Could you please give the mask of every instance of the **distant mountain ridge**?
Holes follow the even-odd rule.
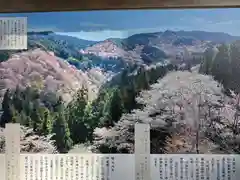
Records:
[[[213,32],[197,31],[178,31],[177,34],[184,36],[189,35],[203,41],[212,41],[220,43],[224,43],[225,42],[229,43],[233,41],[239,40],[240,38],[240,36],[234,36],[227,33],[221,32]]]
[[[103,41],[93,41],[79,38],[68,35],[60,35],[52,31],[47,31],[33,32],[35,31],[28,32],[28,35],[31,36],[35,35],[38,36],[48,36],[53,37],[59,40],[62,40],[71,41],[71,43],[78,44],[81,42],[85,45],[93,45],[97,43],[101,43],[106,41],[110,41],[114,42],[118,46],[129,43],[129,41],[133,40],[139,43],[140,44],[145,44],[149,41],[146,39],[156,38],[167,39],[183,37],[203,41],[212,41],[216,43],[229,43],[240,39],[240,36],[234,36],[224,32],[218,32],[196,31],[197,30],[190,31],[186,31],[182,30],[178,31],[165,30],[167,31],[162,31],[150,33],[140,33],[132,35],[127,38],[122,39],[120,38],[109,38]]]
[[[123,64],[131,62],[132,63],[149,64],[161,62],[170,59],[175,59],[180,56],[183,57],[187,54],[197,54],[201,56],[206,49],[210,47],[215,46],[221,43],[230,43],[237,40],[240,40],[240,37],[230,35],[226,33],[198,31],[175,31],[167,30],[162,32],[144,33],[135,34],[124,39],[118,38],[109,38],[103,41],[98,42],[85,40],[70,36],[60,35],[51,31],[41,32],[28,32],[29,46],[30,49],[40,48],[44,47],[46,50],[54,52],[56,56],[66,60],[71,64],[75,66],[79,69],[83,69],[92,67],[99,67],[104,68],[108,71],[111,67],[117,70],[123,68]],[[117,61],[123,61],[120,63]]]
[[[33,39],[37,39],[42,38],[49,39],[57,41],[65,41],[72,45],[73,46],[75,46],[79,48],[86,48],[84,47],[92,45],[94,44],[98,42],[99,41],[92,41],[86,40],[71,36],[65,35],[60,35],[57,33],[50,31],[43,31],[39,32],[28,32],[28,38]]]
[[[139,60],[145,63],[149,63],[175,57],[180,54],[184,53],[186,50],[192,53],[202,53],[209,47],[215,46],[221,43],[230,43],[237,40],[240,40],[240,36],[232,36],[226,33],[213,32],[197,31],[173,31],[167,30],[163,32],[145,33],[135,34],[124,39],[116,38],[110,38],[100,42],[94,44],[82,50],[83,54],[93,54],[97,56],[106,57],[115,57],[122,58],[126,60],[134,61]]]
[[[145,36],[146,37],[157,37],[155,36],[167,38],[172,37],[189,37],[194,38],[198,40],[205,41],[211,41],[220,43],[223,42],[229,42],[233,41],[238,40],[240,39],[240,36],[234,36],[224,32],[216,32],[198,31],[194,31],[196,30],[190,31],[185,31],[183,30],[177,31],[165,30],[167,31],[163,31],[151,33],[142,33],[133,35],[127,38],[128,39],[135,36],[139,36],[142,35],[141,37]]]

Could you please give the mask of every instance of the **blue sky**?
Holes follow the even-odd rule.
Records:
[[[154,32],[166,30],[199,30],[215,32],[225,32],[234,35],[240,35],[240,8],[226,8],[224,9],[202,9],[168,10],[130,10],[108,11],[96,11],[74,12],[57,12],[35,13],[0,14],[0,17],[5,16],[23,16],[28,17],[28,26],[29,30],[52,30],[61,34],[70,35],[84,39],[91,40],[103,40],[109,38],[123,38],[136,33],[149,32]]]

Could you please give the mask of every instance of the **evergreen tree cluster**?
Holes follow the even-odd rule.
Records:
[[[201,65],[200,70],[201,73],[212,75],[216,80],[223,84],[223,86],[227,89],[232,89],[237,92],[239,92],[240,90],[240,85],[239,87],[240,81],[239,77],[240,73],[239,71],[240,63],[239,59],[240,55],[240,42],[238,41],[229,45],[225,44],[223,44],[216,48],[210,48],[205,51],[205,56],[204,60]]]
[[[5,127],[5,123],[19,123],[24,126],[32,128],[34,132],[38,133],[42,135],[54,134],[53,138],[56,142],[56,146],[57,146],[60,152],[66,152],[70,149],[72,145],[72,141],[70,138],[70,134],[67,121],[66,121],[64,113],[64,103],[61,97],[57,97],[52,93],[48,94],[44,94],[40,92],[36,89],[29,87],[25,89],[21,89],[18,87],[14,90],[6,90],[2,103],[2,114],[0,122],[1,127]]]

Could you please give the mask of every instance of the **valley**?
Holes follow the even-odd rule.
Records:
[[[1,132],[3,131],[6,123],[20,123],[22,129],[21,152],[58,153],[88,152],[107,153],[133,153],[134,141],[134,123],[149,123],[151,127],[151,153],[240,153],[239,137],[240,133],[238,118],[239,110],[239,80],[238,82],[240,49],[239,43],[240,37],[232,36],[225,33],[218,33],[199,31],[173,31],[167,30],[162,32],[135,34],[126,38],[112,38],[101,41],[89,41],[69,36],[59,35],[53,32],[28,32],[28,51],[0,51],[0,66]],[[4,140],[0,134],[0,148],[2,153]],[[37,148],[36,143],[42,144]],[[196,132],[200,134],[196,139]]]

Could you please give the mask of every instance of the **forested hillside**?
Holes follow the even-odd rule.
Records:
[[[111,83],[105,88],[101,90],[97,98],[93,101],[89,101],[88,89],[84,88],[80,88],[75,94],[67,105],[63,100],[61,96],[53,93],[46,94],[39,90],[38,87],[30,86],[25,89],[21,89],[18,85],[15,89],[9,89],[5,92],[2,104],[1,126],[4,127],[5,123],[12,122],[17,122],[24,126],[32,128],[34,132],[40,135],[46,135],[53,134],[52,138],[55,142],[58,151],[64,153],[68,152],[72,147],[73,145],[81,143],[91,143],[93,139],[93,132],[96,127],[104,127],[108,128],[114,126],[114,123],[118,122],[123,113],[127,113],[139,106],[135,100],[136,97],[141,90],[146,89],[159,78],[164,76],[168,71],[173,70],[173,66],[154,66],[151,68],[140,68],[135,71],[132,70],[134,74],[130,75],[130,71],[124,71],[119,75],[121,76],[117,83]]]
[[[136,101],[143,108],[137,108],[128,113],[124,113],[114,127],[108,128],[96,128],[94,132],[95,137],[93,142],[93,148],[94,152],[109,153],[134,153],[134,123],[145,123],[150,124],[151,129],[150,133],[151,143],[151,153],[211,153],[240,153],[239,138],[239,130],[238,113],[239,109],[235,106],[237,103],[237,96],[233,93],[231,98],[225,95],[220,84],[214,80],[211,76],[201,75],[196,72],[171,72],[154,84],[150,86],[150,89],[141,91]]]

